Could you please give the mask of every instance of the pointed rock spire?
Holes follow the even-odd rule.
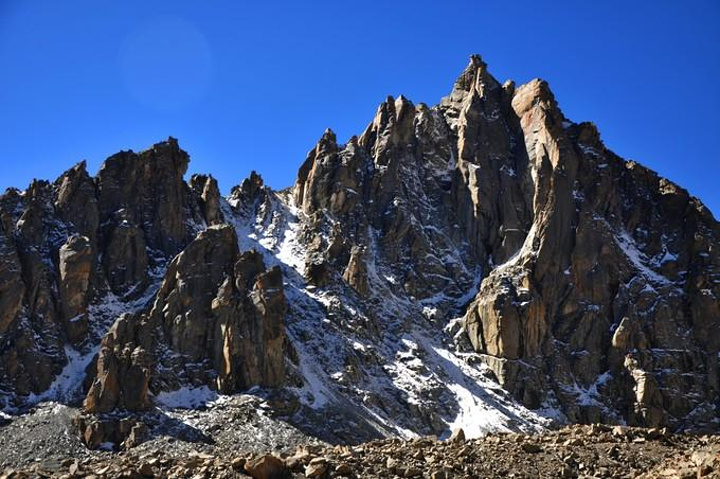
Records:
[[[212,175],[202,175],[194,174],[190,180],[190,185],[199,203],[207,225],[216,225],[225,222],[220,207],[220,193],[217,181]]]
[[[465,105],[470,101],[476,101],[480,98],[485,97],[488,90],[494,90],[500,88],[500,83],[487,71],[487,65],[478,54],[471,55],[468,65],[456,80],[450,94],[441,100],[440,107],[443,111],[451,128],[455,129],[459,120],[460,113]]]
[[[303,206],[306,202],[307,183],[309,182],[318,159],[325,157],[332,157],[336,155],[339,149],[336,136],[332,129],[327,128],[313,149],[309,151],[306,160],[301,166],[298,172],[298,176],[293,191],[293,196],[295,203],[299,206]]]
[[[468,65],[457,79],[454,85],[454,90],[459,90],[467,92],[471,91],[474,85],[476,85],[479,79],[487,73],[487,65],[478,54],[473,54],[470,58]]]

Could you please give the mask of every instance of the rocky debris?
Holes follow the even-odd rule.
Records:
[[[90,449],[96,449],[103,447],[110,449],[118,448],[123,449],[129,449],[138,445],[145,441],[148,437],[148,428],[146,424],[140,420],[132,417],[96,417],[88,415],[77,415],[74,421],[74,424],[80,432],[81,441]]]
[[[616,429],[598,425],[576,426],[532,436],[516,434],[494,434],[464,442],[442,441],[429,437],[410,440],[388,439],[352,446],[301,446],[292,454],[250,454],[240,455],[214,454],[197,451],[175,456],[161,449],[139,451],[134,449],[115,454],[101,454],[74,460],[58,461],[54,469],[41,462],[27,467],[20,466],[4,472],[5,477],[27,477],[31,474],[43,474],[47,477],[63,477],[72,469],[77,477],[168,477],[184,477],[188,474],[200,474],[204,477],[246,477],[267,478],[300,477],[422,477],[433,478],[470,477],[496,478],[507,477],[530,478],[579,477],[654,477],[682,478],[689,477],[714,477],[718,474],[720,443],[715,436],[672,434],[664,431],[625,427]]]
[[[320,443],[289,424],[287,418],[277,419],[271,417],[270,403],[253,396],[237,395],[197,409],[155,409],[141,413],[116,413],[97,416],[78,415],[78,410],[54,403],[43,403],[24,415],[13,418],[0,428],[0,471],[10,468],[21,469],[39,465],[48,470],[67,471],[67,465],[77,460],[86,474],[97,471],[85,466],[90,458],[111,463],[114,457],[132,452],[137,464],[152,462],[151,457],[162,457],[168,462],[192,458],[215,456],[230,459],[244,459],[269,453],[285,457],[301,445],[315,445]],[[104,439],[95,449],[88,449],[78,431],[79,426],[88,433],[88,443]]]

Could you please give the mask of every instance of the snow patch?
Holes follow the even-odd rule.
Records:
[[[662,284],[671,284],[670,280],[654,271],[650,267],[646,266],[649,262],[645,254],[638,249],[634,241],[626,231],[621,231],[615,235],[616,244],[617,244],[634,266],[647,280]]]
[[[99,344],[88,353],[82,354],[70,346],[65,345],[65,354],[68,360],[67,364],[59,375],[55,379],[47,390],[38,395],[32,394],[27,399],[28,404],[36,404],[40,402],[53,400],[69,402],[76,398],[77,394],[80,390],[85,377],[85,371],[89,364],[100,349]]]
[[[192,409],[205,406],[219,400],[221,396],[215,391],[206,386],[194,387],[184,386],[176,390],[168,392],[163,391],[155,396],[155,402],[162,406],[173,409]]]

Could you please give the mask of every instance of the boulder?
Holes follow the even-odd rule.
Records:
[[[264,455],[252,458],[246,461],[244,465],[244,469],[247,474],[256,479],[285,479],[290,477],[290,472],[287,468],[282,460],[270,454],[266,454]]]

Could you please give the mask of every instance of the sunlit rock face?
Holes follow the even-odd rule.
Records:
[[[172,138],[140,153],[119,152],[108,159],[94,178],[80,162],[53,183],[35,181],[26,191],[10,190],[0,197],[0,403],[11,413],[45,398],[83,405],[87,414],[79,423],[89,446],[108,440],[136,442],[143,428],[133,421],[116,424],[113,414],[140,414],[163,405],[163,398],[180,390],[232,394],[253,389],[273,398],[274,407],[327,440],[354,441],[385,435],[444,434],[461,425],[469,436],[492,430],[538,430],[555,420],[716,429],[720,338],[720,228],[710,212],[684,190],[637,163],[624,160],[605,148],[594,125],[566,120],[546,82],[536,79],[523,86],[495,80],[480,57],[474,55],[446,98],[433,108],[401,97],[385,99],[364,132],[342,144],[329,128],[307,155],[292,187],[275,192],[254,172],[223,198],[213,176],[197,174],[186,180],[189,157]]]

